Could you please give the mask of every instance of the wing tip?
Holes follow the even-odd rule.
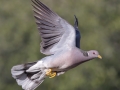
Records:
[[[77,19],[76,15],[74,15],[75,21],[74,26],[77,27],[78,27],[78,17]]]

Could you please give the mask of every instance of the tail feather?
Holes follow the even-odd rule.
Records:
[[[24,82],[25,84],[26,76],[27,78],[26,74],[23,74],[21,75],[17,78],[15,78],[18,84],[18,85],[22,85]]]
[[[35,74],[30,78],[33,80],[40,78],[39,77],[42,73],[43,72],[39,72]]]
[[[13,66],[13,68],[11,70],[12,75],[15,80],[16,78],[16,80],[18,84],[18,85],[23,86],[21,87],[25,90],[33,90],[39,86],[44,80],[46,76],[45,74],[46,73],[42,71],[44,70],[35,71],[37,72],[31,72],[33,71],[29,72],[27,71],[30,67],[36,64],[36,62],[32,62],[34,63],[29,63]]]

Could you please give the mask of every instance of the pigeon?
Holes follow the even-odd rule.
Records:
[[[41,2],[38,0],[31,0],[35,19],[39,32],[41,38],[40,51],[42,53],[46,55],[47,56],[43,58],[34,62],[31,62],[14,66],[12,67],[11,72],[12,76],[21,87],[22,85],[22,89],[27,90],[35,90],[47,77],[52,78],[63,74],[69,70],[87,61],[91,60],[95,58],[99,58],[102,59],[102,57],[100,56],[98,51],[94,50],[85,51],[80,48],[80,42],[81,36],[80,31],[78,28],[78,20],[76,16],[75,17],[75,21],[74,26],[73,26],[63,19],[49,8]]]

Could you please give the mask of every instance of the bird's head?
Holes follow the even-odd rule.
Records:
[[[95,50],[91,50],[87,52],[89,57],[93,58],[97,58],[102,59],[102,58],[99,53],[99,52]]]

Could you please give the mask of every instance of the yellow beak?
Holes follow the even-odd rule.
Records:
[[[98,58],[101,59],[102,59],[102,56],[98,55]]]

